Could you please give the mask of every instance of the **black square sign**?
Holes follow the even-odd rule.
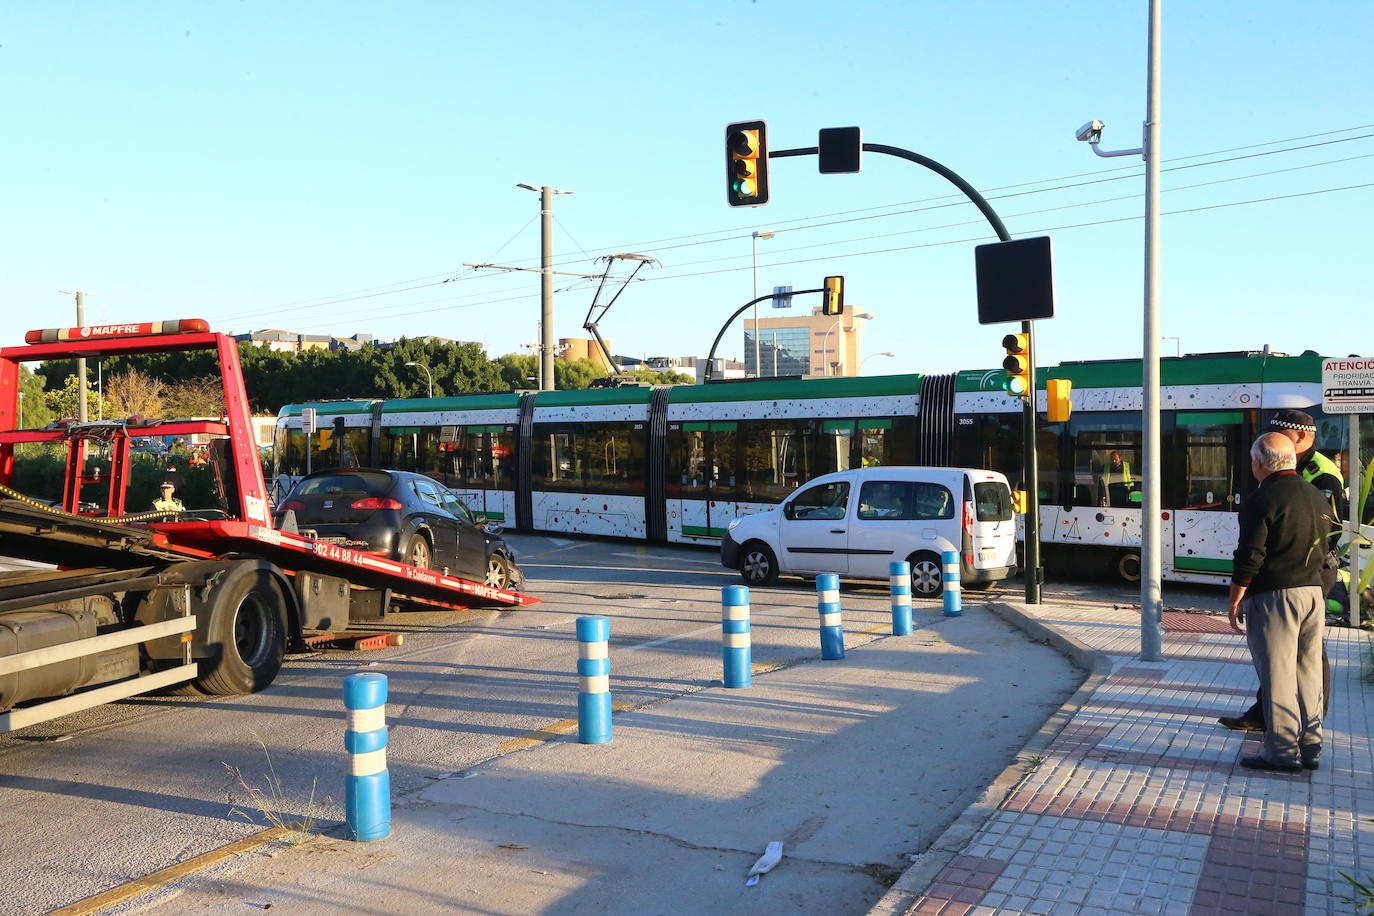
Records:
[[[975,248],[979,324],[1013,322],[1052,318],[1054,313],[1051,239],[1046,236],[981,245]]]

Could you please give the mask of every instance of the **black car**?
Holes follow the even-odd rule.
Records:
[[[516,563],[514,551],[500,536],[500,529],[476,517],[453,492],[429,477],[409,472],[350,468],[319,471],[301,479],[276,510],[277,527],[291,528],[292,522],[299,533],[343,546],[387,556],[420,568],[446,570],[452,575],[498,587],[518,590],[523,587],[523,576]]]

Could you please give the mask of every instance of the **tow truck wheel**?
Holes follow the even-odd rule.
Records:
[[[231,695],[249,693],[265,688],[274,679],[282,664],[285,640],[282,622],[286,614],[285,600],[273,578],[265,572],[257,572],[232,578],[219,593],[210,611],[206,642],[211,656],[202,661],[195,688],[209,695]]]
[[[423,569],[430,569],[433,565],[433,554],[429,543],[423,535],[417,532],[411,536],[410,540],[402,556],[402,561],[412,566]]]

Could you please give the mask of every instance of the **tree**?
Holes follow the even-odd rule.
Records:
[[[77,417],[79,412],[79,381],[77,375],[73,374],[67,377],[61,390],[49,391],[44,394],[47,407],[59,418]],[[107,415],[110,413],[99,393],[89,382],[86,383],[88,420]]]
[[[586,358],[575,360],[554,360],[556,387],[561,390],[584,389],[590,387],[591,382],[606,375],[602,363]]]
[[[694,377],[672,370],[662,371],[646,368],[640,368],[624,373],[640,381],[656,384],[676,385],[681,384],[695,384]]]
[[[499,372],[503,390],[526,390],[536,388],[538,375],[538,356],[531,354],[516,354],[512,353],[498,357],[495,362]]]
[[[179,417],[220,417],[225,415],[225,410],[222,379],[211,376],[189,379],[178,384],[167,396],[167,410],[171,415]]]
[[[20,368],[18,426],[22,428],[32,429],[41,428],[54,420],[54,412],[47,404],[44,390],[46,381],[44,377],[37,374],[21,364]]]
[[[111,415],[122,418],[135,416],[165,417],[168,394],[166,386],[159,380],[137,369],[131,368],[126,371],[108,376],[104,385],[105,398]]]

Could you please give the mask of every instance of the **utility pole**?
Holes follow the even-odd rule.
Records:
[[[78,396],[78,422],[83,424],[87,422],[88,418],[87,387],[86,383],[87,375],[86,359],[79,356],[77,360]],[[84,299],[85,293],[80,291],[73,293],[66,291],[58,291],[65,295],[74,295],[76,302],[76,324],[79,328],[84,326]]]
[[[549,186],[536,187],[527,183],[519,183],[516,187],[541,193],[541,297],[539,381],[540,390],[551,390],[555,389],[554,362],[555,349],[553,315],[553,260],[552,237],[553,220],[552,197],[558,194],[570,194],[575,192],[555,189]]]

